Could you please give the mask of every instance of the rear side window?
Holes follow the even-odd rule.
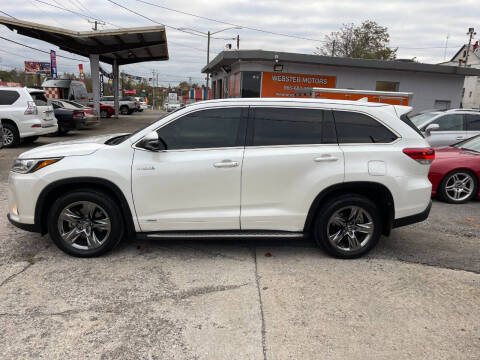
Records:
[[[44,106],[48,105],[48,101],[43,92],[39,92],[35,93],[30,93],[30,94],[33,100],[37,106]]]
[[[467,130],[474,131],[480,131],[480,114],[468,114],[466,115],[465,115],[467,123]]]
[[[337,143],[333,122],[330,111],[311,109],[283,108],[254,108],[255,117],[251,142],[253,146],[295,145],[308,144]]]
[[[401,120],[415,131],[423,138],[424,138],[424,136],[422,132],[419,129],[412,121],[408,115],[409,114],[402,114],[400,118]]]
[[[14,90],[0,90],[0,105],[12,105],[20,96],[18,92]]]
[[[439,127],[438,131],[460,131],[465,130],[464,125],[463,115],[461,114],[448,114],[450,115],[445,115],[434,120],[432,123],[435,123],[439,125]]]
[[[389,143],[395,141],[398,137],[386,127],[374,119],[367,115],[355,112],[341,111],[334,111],[334,116],[338,139],[339,143]]]
[[[194,112],[177,119],[158,130],[159,137],[165,142],[168,150],[215,148],[243,146],[245,139],[245,123],[242,119],[242,108],[224,108],[220,109],[212,109]]]

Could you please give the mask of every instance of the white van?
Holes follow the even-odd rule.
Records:
[[[14,147],[19,145],[21,141],[26,142],[34,142],[39,136],[57,132],[58,127],[52,106],[48,104],[44,91],[38,89],[7,87],[0,87],[0,117],[4,133],[3,142],[5,147]]]

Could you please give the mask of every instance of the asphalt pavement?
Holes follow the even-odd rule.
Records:
[[[161,114],[148,112],[104,120],[99,128],[73,132],[63,137],[43,137],[32,145],[0,150],[0,359],[65,358],[98,359],[427,359],[480,359],[480,200],[457,206],[435,201],[429,219],[422,223],[393,230],[391,237],[383,237],[376,249],[367,256],[357,260],[340,260],[329,257],[309,240],[190,240],[126,241],[106,256],[93,259],[72,258],[56,248],[48,237],[25,232],[10,225],[6,219],[8,170],[18,154],[34,146],[92,135],[132,131],[158,118]]]

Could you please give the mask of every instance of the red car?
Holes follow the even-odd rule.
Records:
[[[432,196],[438,195],[443,200],[450,203],[464,203],[476,197],[480,198],[479,186],[480,172],[480,135],[479,135],[448,147],[440,148],[435,148],[435,159],[430,167],[429,178],[432,184]]]
[[[114,106],[106,104],[100,103],[100,117],[105,118],[113,116],[115,113],[115,111]],[[89,104],[88,106],[92,108],[93,108],[93,104]]]

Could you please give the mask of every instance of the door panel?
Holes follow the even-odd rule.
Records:
[[[316,196],[328,186],[343,182],[344,166],[343,154],[336,142],[336,138],[333,120],[329,111],[310,109],[272,108],[256,108],[251,110],[248,132],[242,174],[241,228],[245,230],[268,230],[303,231],[308,210]]]
[[[142,231],[189,230],[238,230],[240,226],[240,207],[241,173],[244,151],[246,127],[246,121],[243,115],[248,108],[233,107],[193,111],[176,119],[157,130],[158,135],[165,147],[165,151],[156,152],[136,149],[132,169],[132,191],[137,215]]]
[[[190,230],[239,230],[241,168],[243,157],[244,148],[228,149],[152,152],[140,150],[135,151],[132,173],[132,191],[139,223],[142,231]],[[239,164],[235,166],[218,167],[218,163],[227,162],[224,160]]]

